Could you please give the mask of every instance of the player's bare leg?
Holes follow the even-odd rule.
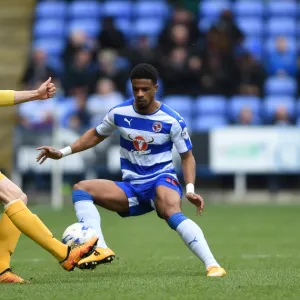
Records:
[[[99,241],[96,249],[92,255],[82,260],[78,264],[78,266],[83,269],[90,269],[94,268],[99,264],[112,262],[115,257],[115,253],[106,245],[101,228],[101,217],[94,203],[102,207],[115,212],[126,213],[129,211],[129,207],[128,200],[123,190],[118,187],[113,181],[97,179],[99,180],[93,180],[81,181],[74,186],[73,193],[73,201],[79,223],[81,221],[86,223],[96,230]]]
[[[176,230],[179,235],[190,250],[205,264],[207,271],[207,277],[221,277],[226,275],[225,271],[217,262],[212,254],[201,229],[196,223],[184,216],[181,210],[181,202],[179,194],[174,190],[165,186],[159,185],[156,190],[156,194],[157,196],[155,202],[156,209],[160,216],[167,221],[167,222],[172,229]]]
[[[2,267],[0,278],[0,282],[13,282],[24,283],[24,280],[12,273],[9,268],[9,263],[5,259],[8,254],[12,253],[15,247],[21,231],[53,255],[60,263],[63,268],[69,271],[73,270],[79,260],[87,255],[91,254],[98,239],[94,238],[79,247],[72,249],[55,239],[49,230],[36,215],[32,214],[30,210],[26,207],[27,197],[13,182],[1,174],[0,187],[0,201],[4,204],[5,212],[0,224],[3,228],[0,228],[0,242],[1,258],[3,258]],[[14,240],[10,238],[14,236]]]

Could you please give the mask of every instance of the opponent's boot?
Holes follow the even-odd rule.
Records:
[[[207,277],[221,277],[226,276],[227,272],[226,274],[225,268],[224,270],[222,267],[213,266],[208,268],[207,269]]]
[[[74,269],[79,261],[87,256],[91,255],[94,250],[96,243],[97,245],[98,237],[94,237],[85,243],[81,245],[76,246],[72,248],[69,248],[69,252],[67,257],[64,261],[60,262],[61,265],[65,270],[70,271],[74,270]]]
[[[111,263],[114,259],[115,257],[115,253],[109,248],[103,248],[97,247],[90,256],[80,260],[78,263],[78,268],[83,269],[94,269],[99,264]]]

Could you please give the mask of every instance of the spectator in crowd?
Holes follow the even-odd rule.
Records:
[[[122,94],[117,91],[114,83],[111,79],[107,78],[103,78],[98,80],[97,84],[96,93],[92,95],[88,98],[87,106],[87,110],[91,118],[91,126],[95,126],[99,125],[106,113],[113,107],[123,102],[124,100]]]
[[[280,126],[285,126],[292,125],[293,123],[293,121],[286,107],[287,106],[281,105],[276,108],[272,124]]]
[[[297,59],[295,51],[294,51],[288,47],[288,42],[286,38],[281,36],[276,39],[275,47],[274,51],[272,51],[266,57],[266,67],[268,74],[273,75],[284,75],[295,76],[297,71]]]
[[[74,94],[75,104],[74,109],[68,112],[65,118],[66,127],[71,129],[79,133],[80,134],[86,131],[90,126],[90,121],[91,117],[86,107],[86,93],[84,89],[80,88],[74,90],[75,96]]]
[[[103,27],[99,35],[98,39],[99,45],[101,49],[113,49],[119,51],[121,51],[125,49],[126,43],[123,33],[116,28],[114,24],[114,19],[111,17],[106,17],[103,21]]]
[[[87,34],[84,32],[80,30],[74,30],[70,35],[63,55],[65,66],[68,66],[72,64],[76,55],[78,51],[83,49],[86,48],[93,49],[93,46],[92,41],[89,40]]]
[[[28,88],[28,89],[32,89],[32,87],[36,86],[38,82],[45,81],[47,78],[51,77],[55,80],[56,74],[53,68],[48,64],[47,59],[47,55],[45,51],[41,49],[33,49],[33,51],[30,59],[22,79],[22,84]]]
[[[215,26],[219,33],[220,39],[220,43],[219,45],[223,48],[219,49],[221,50],[225,53],[232,53],[235,51],[236,47],[240,46],[243,41],[244,37],[244,35],[235,22],[231,11],[229,10],[224,10],[221,14],[219,22],[215,25]]]
[[[159,55],[157,47],[153,47],[152,42],[149,36],[141,35],[143,36],[139,36],[135,44],[134,48],[129,50],[127,55],[130,59],[132,66],[134,66],[140,63],[148,63],[154,65],[158,68],[158,59]]]
[[[106,77],[114,81],[116,85],[117,90],[122,91],[120,92],[125,93],[126,88],[126,84],[128,77],[129,73],[128,68],[128,61],[119,56],[116,50],[107,49],[99,52],[98,59],[98,64],[96,76],[94,81],[94,85],[100,78]]]
[[[248,95],[263,96],[263,88],[265,77],[265,73],[263,68],[249,53],[245,53],[238,59],[239,83],[239,93],[243,95]]]
[[[201,42],[203,35],[199,30],[197,20],[192,12],[182,7],[176,7],[173,12],[171,20],[167,24],[165,28],[161,33],[159,37],[159,44],[162,48],[167,49],[170,44],[172,44],[172,33],[174,26],[178,25],[182,25],[186,27],[188,32],[189,39],[189,43],[196,46]]]
[[[187,50],[183,47],[177,47],[173,48],[167,60],[163,65],[161,74],[164,84],[165,94],[185,94],[189,93],[188,87],[189,83],[189,77],[190,75],[188,71],[187,64],[188,55]]]
[[[92,60],[92,54],[89,48],[83,48],[85,49],[78,50],[75,54],[73,62],[68,66],[66,68],[63,83],[66,94],[69,95],[73,94],[73,89],[76,87],[86,87],[88,90],[88,92],[91,92],[93,88],[93,80],[96,75],[96,66]]]
[[[236,125],[238,125],[249,126],[254,124],[254,119],[253,112],[251,108],[247,106],[245,106],[240,110],[237,121],[236,120]]]

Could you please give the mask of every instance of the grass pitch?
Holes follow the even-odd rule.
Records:
[[[226,278],[206,278],[204,266],[193,255],[173,231],[153,213],[139,217],[123,219],[113,213],[101,210],[103,228],[107,243],[116,252],[117,258],[112,264],[100,266],[94,271],[83,271],[79,270],[69,273],[63,270],[49,254],[25,237],[22,237],[12,260],[12,266],[15,272],[28,279],[32,278],[31,285],[0,285],[0,299],[10,300],[15,299],[51,299],[162,299],[210,299],[214,300],[223,299],[237,300],[264,299],[300,299],[300,240],[299,236],[300,220],[300,206],[242,206],[208,205],[203,217],[196,217],[193,205],[185,204],[184,209],[185,214],[200,224],[216,257],[229,273]],[[59,238],[66,227],[77,220],[72,207],[67,207],[61,212],[55,212],[46,207],[38,206],[32,208]]]

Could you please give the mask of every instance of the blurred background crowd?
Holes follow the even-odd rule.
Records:
[[[297,100],[299,81],[297,38],[300,33],[298,25],[299,6],[296,1],[290,0],[283,1],[241,0],[232,1],[222,0],[183,1],[147,0],[132,1],[128,0],[100,1],[79,0],[67,1],[41,1],[37,3],[32,28],[32,49],[26,70],[22,78],[23,88],[33,88],[51,75],[59,89],[56,101],[27,103],[19,108],[19,123],[21,127],[37,129],[51,127],[53,111],[59,112],[59,125],[81,132],[87,128],[98,124],[109,108],[132,96],[128,77],[133,66],[142,62],[152,63],[158,70],[160,75],[158,99],[164,101],[183,115],[192,132],[204,131],[229,124],[258,125],[280,124],[278,125],[299,124],[300,106]]]

